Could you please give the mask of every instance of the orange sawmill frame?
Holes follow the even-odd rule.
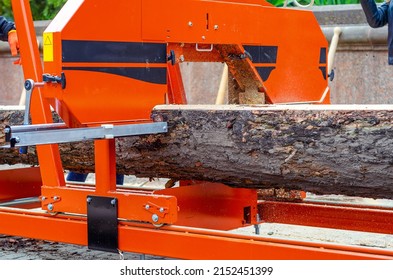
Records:
[[[230,188],[225,185],[205,182],[184,182],[184,187],[161,190],[128,189],[117,186],[115,180],[116,170],[115,139],[95,140],[96,185],[85,185],[71,185],[66,183],[57,144],[37,145],[40,168],[0,171],[0,199],[3,204],[0,208],[0,233],[82,245],[88,245],[88,237],[87,198],[91,195],[114,198],[118,204],[118,250],[186,259],[393,259],[393,252],[389,250],[313,242],[294,241],[254,236],[248,236],[230,233],[228,229],[257,224],[261,222],[284,222],[303,225],[322,226],[330,225],[334,228],[381,232],[393,234],[392,209],[364,209],[334,206],[330,208],[315,204],[258,201],[256,190]],[[42,68],[28,0],[12,0],[15,19],[18,28],[25,79],[42,80]],[[48,87],[36,88],[32,99],[31,112],[33,123],[46,124],[53,122],[49,102],[45,97],[52,96],[47,93]],[[184,104],[186,100],[178,64],[172,65],[168,64],[168,99],[169,103]],[[348,219],[331,218],[341,215],[344,211],[349,219],[355,213],[357,218],[356,226]],[[179,49],[177,44],[171,47],[178,55],[191,50],[185,48]],[[40,200],[17,203],[17,200],[34,197]],[[366,223],[369,217],[377,217],[378,221],[374,224]],[[156,30],[150,27],[148,34],[156,36]],[[248,0],[243,3],[255,4],[259,1]],[[218,61],[212,55],[204,60]],[[152,18],[161,16],[153,13],[147,16]],[[233,38],[223,37],[223,43]],[[157,219],[152,222],[153,215]],[[32,208],[42,208],[38,211]]]
[[[239,235],[223,230],[205,229],[193,226],[164,225],[158,228],[151,224],[143,223],[119,221],[119,251],[125,251],[184,259],[246,259],[297,260],[324,259],[328,260],[387,259],[393,259],[393,251],[367,247],[315,242],[295,241],[267,237]],[[270,222],[334,228],[391,234],[393,233],[392,217],[393,213],[392,209],[372,209],[333,205],[321,205],[317,203],[297,203],[262,201],[258,205],[261,222]],[[25,204],[7,207],[0,207],[0,229],[3,234],[8,234],[87,246],[87,221],[86,216],[60,213],[54,215],[43,211],[39,212],[31,210],[42,205],[38,200],[34,203],[29,202]],[[223,226],[234,226],[236,221],[224,221],[213,212],[202,212],[201,217],[196,211],[191,214],[203,220],[219,223]],[[41,186],[41,181],[37,167],[30,170],[22,169],[12,171],[13,175],[28,174],[32,185]],[[1,191],[14,188],[11,182],[16,180],[2,175],[11,171],[0,171]],[[204,199],[205,205],[214,205],[219,209],[223,209],[223,205],[229,203],[224,198],[221,204],[214,195],[210,200],[207,195]],[[202,192],[184,189],[186,201],[191,199],[192,195],[200,196]],[[206,183],[205,188],[218,190],[227,188],[223,185]],[[190,213],[186,211],[185,216],[180,222],[187,223],[186,218]],[[224,218],[231,219],[230,215]],[[75,207],[81,203],[76,203]]]

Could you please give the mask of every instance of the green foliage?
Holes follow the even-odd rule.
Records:
[[[314,5],[318,6],[327,5],[336,5],[355,4],[360,4],[360,0],[314,0]],[[267,1],[275,6],[280,7],[284,6],[285,0],[267,0]],[[307,5],[312,1],[308,0],[297,0],[297,2],[303,5]],[[295,6],[294,2],[293,0],[289,0],[287,6]],[[385,0],[376,0],[377,3],[381,3]]]
[[[53,18],[61,8],[67,0],[30,0],[30,4],[32,12],[33,18],[35,20],[42,20],[53,19]],[[4,16],[10,19],[14,18],[12,15],[11,0],[0,0],[0,15]]]

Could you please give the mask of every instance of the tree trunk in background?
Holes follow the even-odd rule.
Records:
[[[152,114],[153,119],[168,121],[169,130],[167,134],[120,138],[116,141],[118,173],[131,174],[141,177],[202,180],[221,182],[235,187],[258,188],[279,188],[303,190],[319,194],[340,194],[376,198],[393,198],[393,106],[389,105],[374,106],[336,105],[320,105],[264,106],[246,107],[238,105],[212,106],[156,106]],[[86,172],[94,172],[93,149],[91,142],[60,145],[64,168]],[[30,148],[31,154],[20,156],[8,149],[0,149],[1,163],[35,163],[34,149]],[[2,110],[0,114],[0,123],[10,122],[21,123],[21,112]]]

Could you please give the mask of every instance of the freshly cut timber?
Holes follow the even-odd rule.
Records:
[[[169,133],[163,134],[122,138],[117,139],[117,157],[118,173],[131,174],[141,177],[202,180],[221,182],[234,187],[257,188],[278,188],[303,190],[319,194],[338,194],[376,198],[393,198],[393,105],[275,105],[253,106],[231,105],[162,105],[154,107],[152,118],[157,121],[168,121]],[[70,144],[60,145],[64,168],[86,172],[94,172],[93,149],[89,141]],[[1,149],[1,164],[13,164],[20,162],[35,164],[35,158],[32,154],[20,156],[8,149]],[[3,109],[0,113],[1,123],[21,123],[21,111]]]

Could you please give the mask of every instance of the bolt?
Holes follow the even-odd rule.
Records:
[[[45,201],[46,199],[45,195],[44,197],[43,195],[41,198],[41,201]]]
[[[50,203],[50,205],[49,203],[47,207],[49,211],[53,211],[54,207],[53,204]]]
[[[150,205],[148,204],[146,204],[145,207],[146,210],[149,210],[150,209]]]
[[[54,201],[57,201],[59,198],[56,196],[53,197]]]
[[[164,212],[164,208],[162,207],[159,209],[160,213],[163,213]]]
[[[207,38],[204,36],[202,36],[202,40],[205,40]]]
[[[5,128],[4,131],[5,135],[6,134],[10,132],[10,128]]]
[[[193,25],[193,24],[190,20],[188,23],[189,28],[190,27],[194,26]]]
[[[92,198],[90,197],[89,198],[88,196],[87,201],[89,204],[92,200]]]
[[[184,55],[180,55],[179,60],[182,62],[186,61],[185,60]]]
[[[152,216],[152,220],[154,223],[158,222],[159,218],[157,214],[153,214]]]
[[[116,205],[116,199],[112,199],[111,201],[111,205],[114,205],[112,206]]]
[[[218,25],[214,25],[214,30],[218,30],[219,26]]]

